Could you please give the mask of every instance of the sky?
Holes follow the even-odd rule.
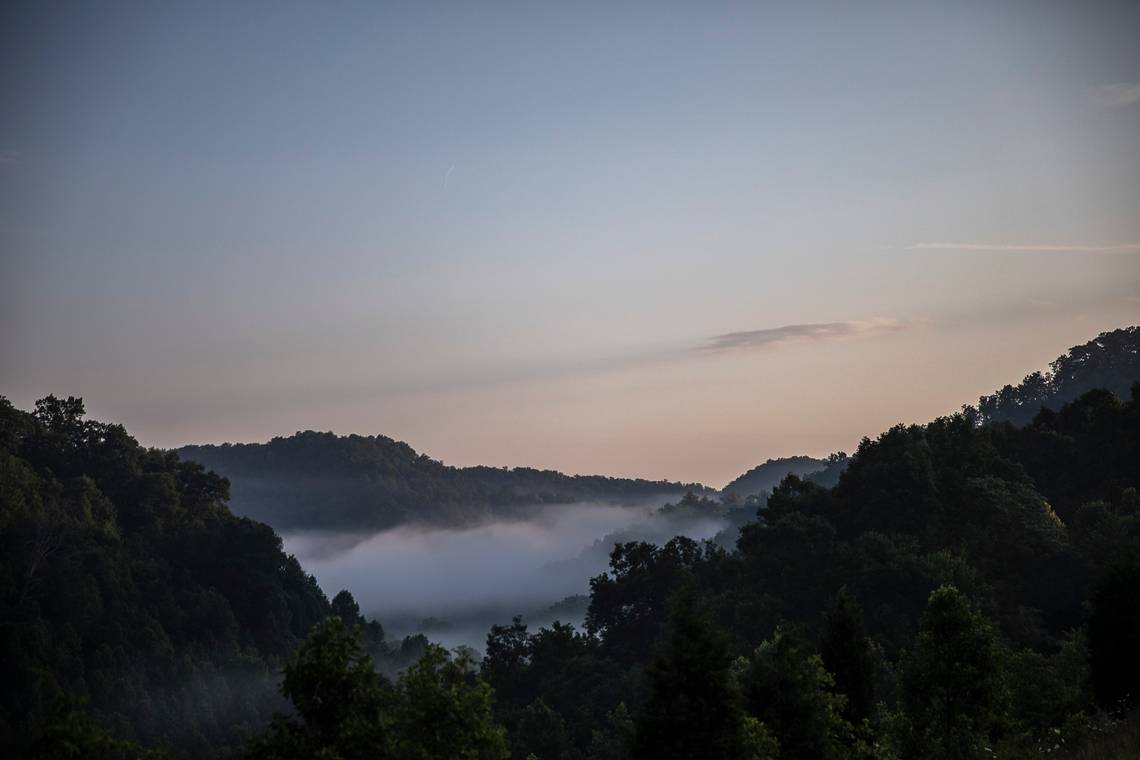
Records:
[[[48,393],[83,396],[93,417],[121,422],[146,445],[263,440],[305,429],[390,435],[450,464],[519,465],[722,484],[769,457],[848,450],[897,422],[925,422],[1042,367],[1069,347],[1140,317],[1140,3],[1046,2],[992,3],[297,3],[5,2],[0,13],[0,392],[23,409]]]

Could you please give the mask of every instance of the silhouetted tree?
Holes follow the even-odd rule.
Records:
[[[632,757],[657,760],[696,760],[700,758],[740,758],[749,756],[744,718],[730,671],[731,657],[725,637],[711,626],[698,607],[692,590],[684,586],[674,598],[667,633],[647,671],[650,692],[646,703],[637,718]]]
[[[820,657],[807,651],[805,642],[798,633],[779,627],[772,637],[757,648],[745,666],[741,676],[742,688],[748,713],[763,722],[779,742],[780,756],[783,760],[828,760],[848,757],[854,737],[852,727],[840,715],[846,699],[833,693],[834,682],[823,666]]]
[[[361,651],[360,627],[346,625],[340,617],[331,617],[314,628],[309,638],[294,655],[285,668],[281,692],[295,705],[296,717],[276,717],[268,733],[251,744],[248,756],[259,759],[334,757],[349,760],[388,756],[393,742],[388,715],[394,701],[389,685],[374,670],[372,660]]]
[[[504,760],[509,757],[504,730],[494,722],[492,711],[493,689],[476,675],[474,661],[464,652],[452,658],[441,646],[429,645],[423,656],[400,676],[395,688],[396,696],[391,723],[394,741],[392,757],[398,760],[435,760],[439,758],[454,758],[458,760]]]
[[[1000,649],[990,623],[972,608],[964,596],[954,586],[942,586],[931,593],[912,647],[904,657],[900,682],[900,704],[903,720],[901,742],[902,754],[907,757],[922,757],[934,760],[962,760],[981,756],[1003,714],[1005,699]]]
[[[836,691],[846,697],[843,714],[848,721],[856,726],[873,717],[875,705],[875,665],[870,641],[865,630],[861,606],[844,586],[840,592],[824,626],[819,645],[823,665],[834,679]]]
[[[565,760],[571,756],[572,749],[565,727],[563,719],[540,698],[524,708],[515,732],[512,755],[515,760],[523,760],[532,755],[540,760]]]
[[[1099,583],[1093,596],[1093,612],[1089,622],[1089,638],[1091,677],[1097,701],[1106,710],[1120,712],[1140,702],[1140,567],[1134,564],[1115,568]]]

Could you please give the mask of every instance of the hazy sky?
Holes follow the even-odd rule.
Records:
[[[147,445],[262,439],[306,428],[391,435],[452,464],[522,465],[723,483],[766,457],[847,449],[897,421],[924,421],[1021,376],[1104,329],[1140,322],[1140,2],[748,3],[70,3],[9,1],[0,8],[0,392],[24,408],[46,393],[83,395],[93,415],[122,422]]]

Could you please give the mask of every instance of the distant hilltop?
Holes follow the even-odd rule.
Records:
[[[226,477],[231,483],[231,507],[235,512],[269,523],[279,530],[376,530],[406,523],[442,525],[471,525],[492,519],[522,517],[545,505],[585,502],[659,505],[689,492],[716,493],[702,484],[566,474],[556,471],[530,468],[452,467],[417,452],[409,445],[384,436],[336,435],[330,432],[305,431],[264,443],[185,446],[177,450],[181,458],[196,461]]]

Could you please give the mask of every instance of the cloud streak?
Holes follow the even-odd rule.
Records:
[[[875,335],[896,332],[906,327],[906,323],[893,318],[875,318],[873,319],[836,322],[795,324],[763,329],[731,332],[711,337],[694,350],[699,353],[714,353],[771,348],[790,343],[814,342]]]
[[[2,150],[0,153],[0,165],[14,165],[20,162],[22,155],[21,151],[11,150]]]
[[[1091,102],[1096,106],[1102,108],[1121,108],[1140,102],[1140,82],[1105,83],[1091,88],[1089,95]]]
[[[1047,252],[1104,253],[1131,253],[1140,252],[1140,243],[1127,243],[1110,245],[1066,244],[1015,244],[960,242],[921,242],[905,246],[905,250],[948,250],[994,252]]]

